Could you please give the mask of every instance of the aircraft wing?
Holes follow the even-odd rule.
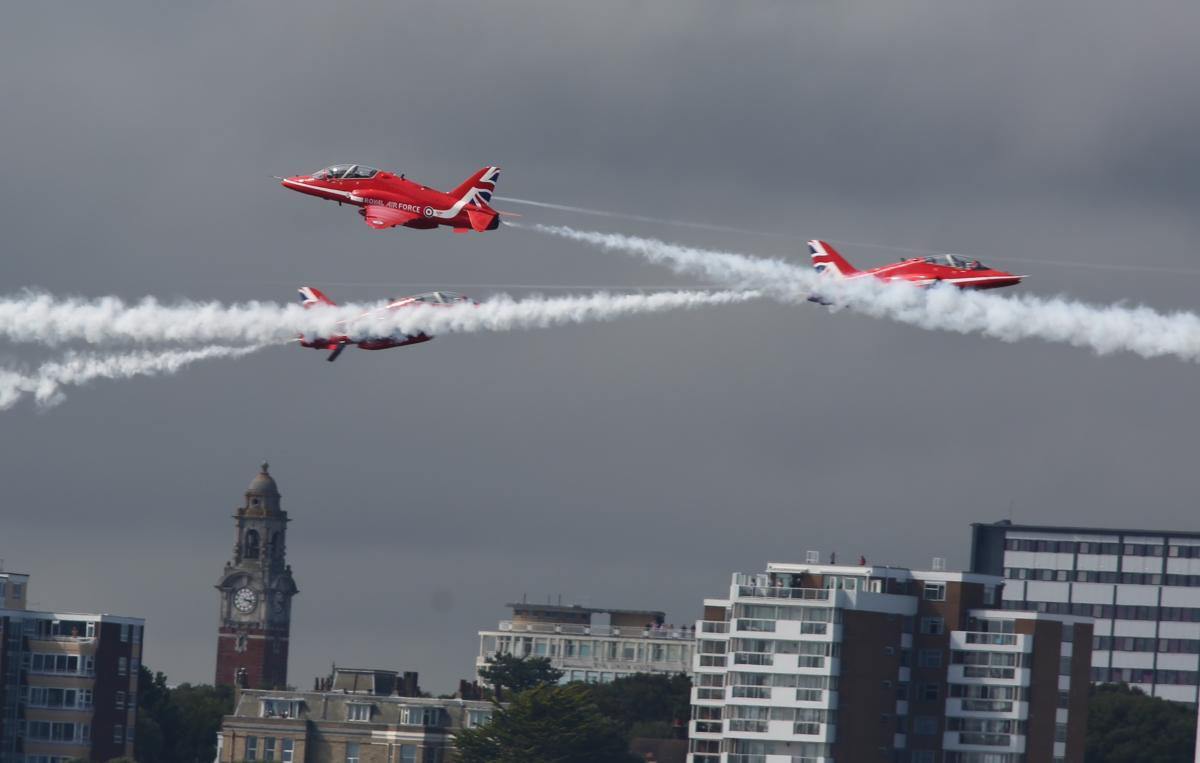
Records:
[[[367,205],[363,211],[364,220],[371,227],[377,229],[384,229],[399,226],[420,218],[419,214],[380,205]]]

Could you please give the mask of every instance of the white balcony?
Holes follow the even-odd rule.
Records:
[[[1015,634],[969,631],[952,631],[950,635],[950,649],[955,650],[991,652],[1031,653],[1033,646],[1033,638],[1026,634]]]
[[[947,682],[980,685],[998,684],[1009,685],[1028,686],[1030,681],[1030,672],[1028,668],[1019,668],[999,666],[983,666],[954,664],[948,668]]]
[[[943,749],[947,751],[1008,753],[1024,754],[1025,750],[1025,736],[1017,734],[997,734],[984,732],[946,731],[943,736]]]
[[[1028,702],[1012,700],[996,700],[965,698],[947,698],[946,703],[945,715],[951,717],[964,717],[997,718],[1020,720],[1026,720],[1028,716]]]

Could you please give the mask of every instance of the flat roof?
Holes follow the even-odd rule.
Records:
[[[1020,524],[1014,523],[1008,520],[1002,520],[992,523],[977,522],[971,523],[972,527],[1000,528],[1005,530],[1030,531],[1065,534],[1070,533],[1086,533],[1114,535],[1162,536],[1166,537],[1170,536],[1200,538],[1200,531],[1163,530],[1118,528],[1103,528],[1079,526],[1042,525]]]
[[[505,605],[513,610],[522,609],[534,609],[546,612],[580,614],[622,614],[645,615],[660,615],[665,616],[665,611],[610,608],[585,607],[578,605],[562,605],[521,602],[522,603],[509,603]]]
[[[871,564],[863,565],[845,565],[768,562],[767,572],[785,572],[789,573],[804,572],[825,575],[863,575],[871,577],[940,581],[951,582],[968,582],[986,584],[994,584],[1006,580],[1001,576],[970,572],[918,570],[900,566]]]
[[[144,625],[145,619],[141,618],[108,614],[109,613],[84,613],[56,612],[20,609],[0,609],[0,617],[12,616],[50,620],[75,620],[99,622],[108,622],[120,624]]]

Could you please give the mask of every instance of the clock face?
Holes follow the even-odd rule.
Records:
[[[235,607],[239,612],[248,613],[254,610],[257,604],[257,595],[252,589],[244,587],[235,592],[233,602]]]

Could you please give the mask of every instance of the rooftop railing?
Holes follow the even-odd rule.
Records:
[[[830,589],[806,588],[793,588],[778,586],[740,585],[736,588],[739,597],[782,599],[827,601],[830,597]]]
[[[696,634],[693,628],[669,628],[661,626],[648,627],[624,626],[590,626],[571,624],[547,623],[525,623],[509,621],[500,621],[498,630],[516,633],[532,633],[602,637],[642,638],[659,639],[692,640]]]

